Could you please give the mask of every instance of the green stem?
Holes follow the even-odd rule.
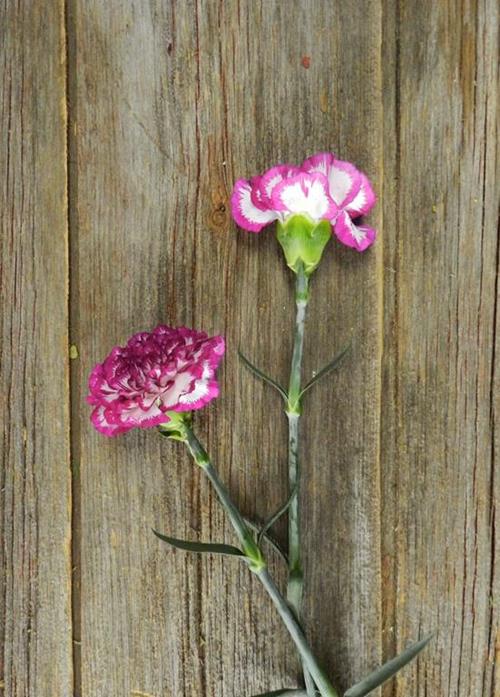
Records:
[[[268,572],[266,567],[256,573],[272,600],[297,647],[301,656],[303,663],[314,680],[322,696],[338,697],[338,694],[331,684],[327,676],[323,670],[318,664],[311,650],[301,627],[289,606],[277,588],[274,582]]]
[[[254,571],[261,566],[265,566],[265,561],[261,552],[255,541],[251,531],[245,522],[241,514],[232,501],[226,488],[220,479],[217,472],[211,463],[208,455],[190,427],[186,425],[185,429],[186,439],[186,443],[191,454],[197,465],[201,467],[209,479],[217,494],[230,520],[242,546],[242,550],[250,561],[250,565]]]
[[[288,525],[289,553],[289,571],[287,589],[287,600],[300,623],[303,593],[303,570],[301,556],[300,521],[300,472],[299,449],[299,422],[301,410],[300,398],[303,349],[306,310],[309,297],[308,278],[302,264],[297,268],[295,293],[296,311],[295,334],[289,385],[287,410],[288,424],[288,451],[289,483],[290,491],[297,491],[289,508]],[[306,665],[303,665],[305,682],[308,696],[312,697],[315,693],[314,687]]]
[[[291,491],[295,490],[296,494],[290,505],[288,512],[289,539],[288,546],[289,571],[287,587],[287,599],[300,622],[301,612],[303,589],[303,573],[300,546],[300,523],[299,518],[300,512],[299,503],[300,481],[300,468],[298,454],[298,434],[299,414],[289,413],[288,418],[289,439],[288,448],[289,480],[289,487]]]
[[[268,571],[265,559],[243,517],[232,501],[228,492],[221,480],[207,453],[197,438],[189,425],[185,423],[183,429],[184,440],[194,460],[204,471],[214,488],[231,522],[249,562],[249,568],[259,579],[273,602],[278,612],[297,648],[304,664],[316,683],[320,692],[323,697],[338,697],[338,693],[334,689],[325,673],[316,661],[294,612],[289,606],[279,591]]]
[[[299,421],[301,409],[300,400],[305,317],[308,298],[308,280],[302,264],[297,271],[295,297],[297,307],[294,344],[288,394],[287,414],[289,427],[288,448],[289,483],[290,491],[297,491],[289,507],[289,574],[287,590],[287,599],[294,610],[300,622],[303,587],[303,575],[300,544],[300,467],[298,447],[299,443]]]
[[[306,310],[309,298],[309,281],[304,269],[303,265],[300,265],[296,273],[295,297],[296,307],[296,318],[294,342],[288,396],[289,410],[297,410],[300,414],[300,391],[302,358],[303,352],[304,329]]]

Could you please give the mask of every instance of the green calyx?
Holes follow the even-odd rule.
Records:
[[[192,420],[191,412],[179,412],[169,411],[165,413],[169,418],[168,422],[161,424],[158,428],[161,434],[169,439],[183,442],[187,442],[187,434],[186,427],[190,427]]]
[[[296,274],[302,264],[307,276],[315,270],[319,263],[325,247],[331,236],[331,224],[327,219],[316,222],[307,216],[296,213],[283,222],[277,222],[277,238],[283,249],[288,267],[289,266]]]

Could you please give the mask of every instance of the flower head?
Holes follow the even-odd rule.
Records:
[[[259,233],[265,226],[277,220],[279,225],[285,225],[292,216],[299,215],[314,225],[326,222],[333,226],[334,233],[343,244],[362,251],[372,244],[377,234],[371,227],[356,224],[356,219],[370,211],[375,202],[375,195],[368,178],[351,163],[336,159],[332,153],[323,152],[306,159],[300,167],[289,165],[280,165],[273,167],[263,174],[249,180],[241,179],[236,182],[231,198],[232,215],[240,228]]]
[[[224,339],[220,336],[209,338],[206,333],[184,328],[174,328],[164,325],[160,325],[151,332],[141,332],[131,337],[125,347],[115,347],[103,362],[94,366],[89,379],[89,394],[86,401],[95,407],[90,418],[96,429],[107,436],[114,436],[136,427],[147,428],[168,422],[170,418],[167,412],[182,412],[198,409],[219,395],[219,387],[214,375],[225,351]]]

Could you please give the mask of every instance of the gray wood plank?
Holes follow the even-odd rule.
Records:
[[[80,405],[89,368],[116,343],[123,342],[130,333],[162,321],[195,325],[228,336],[228,353],[222,377],[222,398],[197,418],[202,438],[208,443],[231,490],[245,511],[265,515],[281,501],[285,490],[285,423],[274,395],[254,382],[236,361],[236,348],[241,344],[252,358],[284,380],[291,351],[291,284],[271,232],[255,237],[236,230],[229,217],[228,198],[234,180],[283,160],[299,160],[318,149],[331,149],[363,166],[380,186],[382,135],[380,51],[381,13],[377,1],[348,8],[330,2],[103,2],[71,3],[76,33],[72,136],[75,160],[74,205],[79,316],[72,326],[81,352]],[[295,681],[299,674],[295,653],[263,593],[243,569],[221,560],[199,560],[166,550],[149,532],[152,525],[180,536],[233,540],[209,489],[179,447],[162,442],[152,433],[134,433],[110,442],[93,433],[83,413],[81,423],[81,695],[245,695]],[[357,345],[339,378],[318,389],[305,420],[308,482],[303,496],[309,499],[306,518],[308,632],[326,665],[342,686],[380,656],[379,426],[381,327],[381,245],[362,258],[332,243],[315,281],[309,324],[307,374],[320,366],[353,332]]]
[[[66,123],[64,3],[56,0],[40,3],[2,3],[0,10],[0,119],[2,136],[0,140],[1,310],[1,350],[0,407],[2,422],[0,510],[0,693],[6,697],[47,697],[72,695],[71,570],[71,478],[69,462],[68,324],[67,296],[68,288],[66,178]]]
[[[498,240],[496,226],[499,187],[496,154],[498,7],[494,2],[463,3],[384,2],[385,91],[384,266],[385,329],[382,417],[382,514],[384,649],[387,658],[420,634],[435,630],[438,634],[421,662],[406,671],[384,694],[391,695],[498,696],[498,634],[499,628],[498,525],[499,481],[495,466],[494,434],[498,415],[498,383],[492,380],[499,363],[495,348],[498,271]]]

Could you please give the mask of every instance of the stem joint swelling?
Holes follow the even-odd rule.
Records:
[[[296,397],[291,397],[289,394],[288,399],[286,406],[285,413],[289,420],[293,418],[298,419],[302,412],[302,406],[301,402],[300,395]]]

